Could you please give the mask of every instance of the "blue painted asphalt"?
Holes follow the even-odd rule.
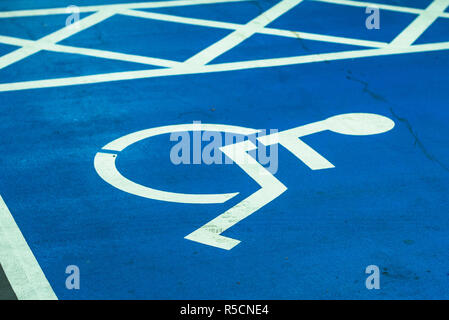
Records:
[[[380,299],[449,298],[449,179],[449,72],[448,50],[442,51],[363,58],[259,69],[166,77],[0,93],[2,120],[0,124],[0,192],[59,299],[137,298],[162,299]],[[121,153],[116,166],[130,180],[164,190],[197,193],[242,192],[225,204],[201,205],[162,202],[138,197],[113,188],[98,176],[93,165],[95,154],[107,143],[129,133],[158,126],[198,121],[255,128],[284,130],[347,112],[376,113],[390,118],[397,124],[391,132],[372,136],[345,136],[326,131],[303,139],[335,165],[335,169],[312,171],[285,149],[280,146],[277,177],[288,189],[284,194],[222,234],[243,241],[232,250],[226,251],[185,240],[185,236],[257,190],[259,186],[235,165],[172,165],[169,156],[172,143],[167,135],[139,142]],[[64,44],[110,50],[182,61],[226,35],[229,31],[118,16],[66,40]],[[332,5],[306,2],[273,23],[273,27],[388,42],[413,19],[414,15],[385,13],[386,23],[379,32],[371,29],[372,38],[365,37],[364,10],[359,8],[359,24],[352,23],[357,15],[354,8],[342,7],[335,12]],[[37,54],[0,71],[0,83],[142,69],[149,66],[67,54],[46,52]],[[345,46],[256,34],[212,63],[308,54],[304,46],[314,53],[338,51]],[[24,0],[0,4],[0,10],[125,2],[121,1],[41,1],[37,4]],[[381,273],[381,290],[366,290],[364,269],[371,264],[379,265]],[[66,265],[79,265],[81,272],[81,290],[66,290]],[[208,18],[220,20],[213,4],[206,7],[186,8],[185,16]],[[423,35],[430,41],[449,41],[448,20]],[[260,8],[238,4],[234,22],[243,23],[254,18]],[[46,17],[27,18],[34,32],[29,39],[42,36],[37,28]],[[11,23],[5,30],[20,38],[28,25]],[[221,4],[225,21],[232,21],[232,4]],[[413,0],[406,3],[412,7],[425,8],[430,1]],[[177,15],[183,8],[146,10]],[[260,1],[265,9],[276,1]],[[394,5],[404,5],[405,1],[394,1]],[[323,5],[323,11],[312,8]],[[316,15],[320,12],[331,20]],[[5,18],[0,25],[9,25]]]

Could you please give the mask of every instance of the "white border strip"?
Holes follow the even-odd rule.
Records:
[[[143,9],[158,8],[182,6],[234,2],[253,1],[255,0],[174,0],[170,1],[165,1],[143,2],[106,5],[88,6],[79,6],[80,12],[93,12],[108,8],[111,8],[119,10],[134,9]],[[348,0],[308,0],[311,1],[324,2],[341,5],[361,7],[375,7],[384,10],[416,14],[423,13],[424,9],[383,4],[379,3]],[[35,9],[23,10],[19,10],[0,12],[0,18],[24,17],[29,16],[36,16],[62,14],[67,14],[66,7],[62,8]],[[441,17],[449,18],[449,13],[441,13]]]
[[[240,70],[256,68],[284,66],[291,65],[317,62],[350,59],[410,53],[426,52],[444,50],[449,50],[449,42],[416,45],[404,48],[396,48],[390,47],[378,49],[373,49],[348,51],[333,53],[318,54],[271,59],[255,60],[198,66],[191,68],[182,67],[165,69],[156,69],[99,74],[95,75],[39,80],[0,84],[0,92],[24,90],[31,89],[57,87],[86,84],[100,83],[124,80],[140,79],[164,76],[195,74]]]
[[[358,7],[376,7],[383,10],[408,13],[415,14],[420,14],[426,10],[424,9],[420,9],[416,8],[406,7],[391,5],[384,4],[372,2],[366,2],[350,0],[310,0],[312,1],[323,2],[341,5],[353,6]],[[449,13],[443,13],[439,16],[449,18]]]
[[[183,6],[207,4],[234,2],[250,1],[252,0],[176,0],[172,1],[143,2],[133,3],[116,4],[92,6],[79,6],[79,12],[93,12],[108,9],[113,9],[114,11],[128,9],[138,9],[157,8],[170,7]],[[67,7],[62,8],[37,9],[25,10],[21,10],[0,12],[0,18],[22,17],[29,16],[39,16],[46,15],[63,14],[67,15]]]
[[[64,45],[40,42],[36,44],[36,41],[28,40],[19,38],[0,35],[0,43],[23,47],[30,47],[32,48],[36,46],[40,50],[44,50],[63,53],[79,54],[99,58],[109,59],[150,65],[166,67],[175,67],[180,65],[181,63],[175,61],[157,58],[122,53],[95,49],[76,47]]]
[[[57,300],[56,296],[38,263],[1,196],[0,197],[0,262],[11,286],[19,300]]]

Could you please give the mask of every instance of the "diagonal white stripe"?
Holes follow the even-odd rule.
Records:
[[[75,47],[63,45],[47,43],[40,43],[36,46],[40,49],[57,52],[77,54],[102,58],[136,63],[159,66],[166,67],[173,67],[181,65],[181,63],[175,61],[129,54],[125,54],[103,50]],[[35,41],[6,36],[0,36],[0,43],[3,43],[12,45],[32,48],[37,45]]]
[[[365,40],[332,36],[310,33],[270,28],[265,27],[259,30],[258,33],[287,37],[292,38],[296,38],[312,40],[328,42],[354,45],[379,48],[386,46],[388,43]],[[232,30],[237,30],[244,26],[244,25],[232,23],[209,20],[193,18],[188,18],[164,14],[134,10],[127,10],[117,13],[142,18],[188,24],[208,27]]]
[[[102,10],[108,8],[112,8],[116,10],[158,8],[196,5],[233,2],[253,1],[255,0],[171,0],[169,1],[162,1],[146,2],[130,3],[106,5],[88,6],[79,6],[80,12],[93,12]],[[408,13],[419,14],[423,11],[422,9],[384,4],[372,2],[365,2],[349,0],[309,0],[311,1],[315,1],[332,3],[342,5],[362,7],[375,6],[381,9],[385,10]],[[66,7],[62,8],[36,9],[24,10],[20,10],[0,12],[0,18],[24,17],[29,16],[40,16],[60,14],[67,14]],[[441,17],[449,18],[449,13],[442,13]]]
[[[6,275],[16,295],[19,300],[56,300],[57,298],[29,247],[1,196],[0,197],[0,261]]]
[[[318,54],[271,59],[256,60],[237,62],[200,66],[194,69],[180,68],[175,68],[137,71],[99,74],[95,75],[42,80],[0,84],[0,92],[42,88],[56,87],[117,81],[122,80],[140,79],[167,76],[190,74],[196,74],[250,69],[257,68],[273,67],[317,62],[358,58],[379,56],[445,50],[449,50],[449,42],[443,42],[419,45],[416,45],[404,48],[393,48],[389,47],[378,49],[374,49],[347,51],[334,53]]]
[[[44,48],[39,44],[53,44],[69,37],[102,21],[110,17],[115,14],[114,11],[107,10],[103,10],[89,16],[71,25],[65,27],[34,42],[33,47],[23,47],[1,57],[0,60],[0,69],[4,68],[33,54],[39,52]]]
[[[280,36],[295,38],[311,40],[327,42],[343,44],[354,45],[368,47],[379,48],[384,47],[388,45],[388,43],[382,42],[349,38],[333,36],[318,34],[296,31],[292,31],[270,28],[265,28],[261,30],[260,29],[259,33]]]
[[[418,38],[440,15],[449,5],[449,0],[435,0],[405,29],[391,42],[390,46],[399,47],[404,47],[409,46],[415,42]]]
[[[273,21],[303,1],[304,0],[283,0],[243,26],[233,32],[229,35],[200,52],[186,61],[185,64],[191,66],[204,65],[211,61],[225,52],[231,49],[260,30]]]
[[[408,13],[415,14],[420,14],[425,10],[414,8],[401,6],[391,5],[373,2],[366,2],[351,0],[310,0],[312,1],[323,2],[341,5],[360,7],[376,7],[383,10]],[[441,16],[444,17],[449,17],[449,13],[442,13]]]
[[[220,149],[253,179],[259,184],[261,188],[228,210],[185,237],[186,239],[228,250],[229,250],[241,242],[238,240],[222,236],[221,233],[249,216],[276,198],[288,189],[266,169],[246,152],[257,148],[251,141],[246,141],[222,147]]]

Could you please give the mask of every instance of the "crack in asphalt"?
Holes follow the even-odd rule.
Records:
[[[390,105],[390,111],[394,118],[399,121],[403,123],[404,123],[408,130],[414,138],[415,139],[414,143],[415,147],[417,145],[428,159],[435,162],[441,166],[444,170],[449,171],[449,169],[446,165],[429,153],[423,144],[418,137],[416,133],[413,129],[412,126],[408,120],[397,115],[394,111],[392,107]]]
[[[395,113],[391,103],[389,103],[387,99],[382,96],[383,95],[378,94],[370,89],[368,82],[361,80],[349,75],[345,76],[349,80],[357,82],[363,85],[363,92],[367,93],[374,99],[382,102],[388,105],[390,112],[395,119],[400,122],[404,124],[414,139],[414,145],[419,147],[419,148],[428,159],[436,163],[443,169],[449,172],[449,167],[434,156],[430,153],[418,137],[417,133],[413,129],[411,123],[405,118],[401,117]]]
[[[368,93],[370,96],[376,100],[381,101],[388,104],[388,101],[382,96],[369,89],[369,84],[365,81],[361,80],[351,76],[347,75],[346,78],[349,80],[354,81],[360,83],[364,86],[363,91],[364,92]]]
[[[301,46],[305,51],[310,52],[310,50],[305,44],[303,40],[305,40],[300,37],[300,36],[298,32],[292,31],[291,32],[300,42]]]

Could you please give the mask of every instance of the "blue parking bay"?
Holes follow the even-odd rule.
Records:
[[[79,6],[81,23],[91,23],[90,28],[63,30],[68,16],[64,1],[44,1],[40,4],[25,0],[1,5],[0,25],[8,25],[4,35],[0,27],[0,87],[1,123],[0,227],[10,231],[0,236],[6,248],[0,264],[17,298],[109,299],[447,299],[449,227],[449,182],[448,75],[449,61],[444,1],[380,1],[380,29],[367,30],[365,7],[346,1],[207,1],[189,5],[173,0],[170,7],[157,2],[89,0]],[[285,138],[296,127],[297,139],[286,140],[301,149],[298,153],[282,138],[269,149],[269,165],[256,156],[255,172],[243,164],[205,163],[210,130],[181,130],[187,138],[188,163],[175,164],[173,151],[181,141],[159,127],[183,125],[189,128],[211,124],[284,133]],[[24,8],[36,18],[60,16],[50,29],[39,34],[38,24],[30,22],[34,37],[12,27]],[[380,289],[367,289],[365,269],[371,265],[379,266]],[[217,195],[239,193],[225,201],[190,203],[185,196]],[[433,23],[425,27],[416,22],[428,6],[439,7]],[[67,287],[68,265],[80,269],[80,289]],[[247,204],[260,189],[269,190],[259,200],[265,203],[253,210]],[[213,220],[232,208],[231,218],[239,221],[228,228],[224,220]],[[240,132],[229,142],[220,134],[219,146],[239,146]],[[229,160],[233,152],[216,148],[217,158]],[[26,284],[11,269],[34,275]],[[201,229],[207,235],[192,241],[185,237]],[[175,202],[172,194],[163,196],[144,187],[180,194]],[[45,43],[33,42],[54,32],[61,32]],[[240,243],[226,250],[218,246],[236,239]],[[121,4],[110,17],[108,4]],[[123,148],[109,145],[121,138]],[[11,265],[15,259],[31,263]]]

